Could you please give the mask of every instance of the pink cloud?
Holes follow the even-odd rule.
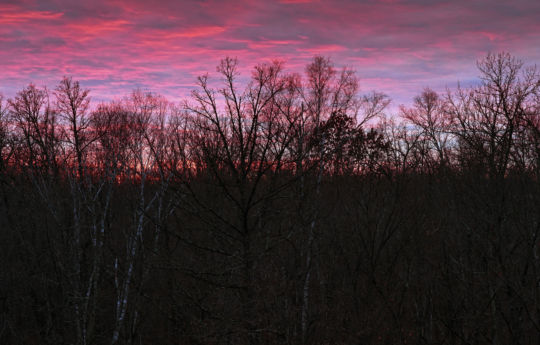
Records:
[[[167,39],[186,38],[190,38],[215,35],[221,33],[225,31],[225,28],[217,26],[204,26],[198,27],[190,28],[186,30],[177,32],[173,32],[162,34],[164,33],[158,33],[161,39]]]
[[[298,51],[302,51],[307,52],[314,55],[324,55],[329,53],[343,51],[347,49],[347,48],[343,46],[335,45],[329,44],[331,45],[312,46],[314,47],[304,48],[299,48]]]
[[[443,89],[445,85],[453,85],[461,78],[475,78],[475,61],[490,51],[506,50],[531,63],[540,61],[540,24],[535,14],[540,12],[540,3],[536,0],[515,0],[511,6],[488,0],[469,1],[461,0],[324,1],[292,0],[273,1],[255,0],[224,1],[164,0],[151,3],[144,0],[128,0],[81,2],[64,0],[22,1],[9,5],[0,3],[0,91],[10,96],[31,81],[52,87],[67,73],[91,89],[95,99],[108,99],[115,93],[126,94],[136,87],[146,88],[176,99],[188,95],[197,75],[207,72],[213,73],[220,59],[228,55],[240,59],[242,76],[249,77],[249,70],[257,63],[277,58],[284,60],[289,71],[301,71],[315,54],[330,56],[338,67],[348,65],[358,71],[363,90],[377,89],[388,93],[399,103],[408,101],[426,85]]]
[[[64,13],[58,13],[47,11],[31,11],[17,12],[14,7],[5,7],[0,9],[0,23],[7,25],[15,25],[31,21],[42,20],[52,20],[60,18]]]
[[[315,0],[281,0],[278,2],[285,4],[299,4],[315,2]]]

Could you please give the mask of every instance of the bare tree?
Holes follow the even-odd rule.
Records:
[[[429,144],[428,151],[429,163],[436,162],[442,166],[450,164],[450,145],[453,139],[449,134],[451,122],[451,118],[445,113],[445,102],[437,93],[430,89],[425,89],[420,95],[414,98],[414,106],[411,108],[401,106],[401,116],[407,120],[421,131],[421,135]]]
[[[207,75],[199,78],[200,90],[193,91],[193,102],[185,104],[192,117],[192,137],[196,160],[206,171],[208,182],[216,185],[220,194],[225,198],[227,207],[216,209],[192,190],[193,202],[204,211],[200,216],[209,217],[215,222],[215,234],[231,245],[207,250],[233,260],[239,268],[232,269],[230,275],[237,278],[230,282],[218,282],[224,286],[236,287],[240,295],[241,307],[241,320],[235,331],[246,336],[245,340],[251,344],[257,344],[263,336],[269,336],[275,331],[271,328],[262,327],[256,316],[259,308],[257,295],[258,265],[273,245],[268,242],[263,250],[259,251],[257,245],[266,235],[265,230],[273,201],[291,181],[282,178],[282,173],[289,163],[289,158],[286,154],[292,137],[294,121],[285,117],[290,114],[280,107],[287,105],[276,101],[286,90],[286,79],[283,74],[280,62],[255,66],[251,81],[243,92],[237,89],[237,60],[226,57],[217,68],[223,77],[224,87],[216,90],[209,87]],[[223,101],[218,101],[218,94]],[[224,248],[232,248],[230,252]]]
[[[484,59],[477,63],[481,74],[482,84],[469,90],[460,89],[453,95],[449,93],[447,111],[455,122],[455,132],[459,139],[463,150],[471,150],[481,157],[490,176],[499,178],[505,175],[511,163],[511,155],[516,137],[519,133],[519,125],[527,115],[531,113],[531,106],[534,106],[534,98],[540,86],[538,73],[535,68],[523,69],[523,63],[507,53],[491,54]],[[462,152],[463,157],[467,152]]]

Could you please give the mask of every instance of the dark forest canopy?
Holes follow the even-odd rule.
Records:
[[[315,57],[302,74],[286,74],[280,61],[256,66],[247,85],[238,84],[237,61],[226,57],[218,67],[222,86],[211,87],[207,76],[201,76],[190,98],[178,106],[158,95],[137,90],[122,100],[91,106],[90,92],[71,78],[64,78],[53,91],[30,85],[11,99],[0,101],[0,342],[8,344],[405,344],[528,344],[540,342],[540,72],[505,53],[489,55],[478,63],[481,84],[439,94],[428,88],[421,91],[411,106],[402,106],[394,116],[384,116],[389,100],[383,93],[360,94],[356,74],[348,69],[336,70],[328,58]]]

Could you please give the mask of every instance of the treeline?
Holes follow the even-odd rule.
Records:
[[[336,70],[328,59],[316,56],[302,75],[285,73],[279,61],[254,67],[249,85],[239,86],[236,60],[227,58],[218,67],[222,85],[215,88],[207,76],[198,77],[198,88],[184,104],[173,104],[158,95],[136,91],[124,99],[91,107],[89,92],[70,78],[64,78],[53,91],[30,85],[11,99],[0,101],[0,344],[539,344],[540,335],[540,73],[507,54],[489,55],[478,63],[481,84],[440,94],[427,89],[394,116],[384,116],[390,100],[383,94],[360,95],[356,76],[350,69]]]

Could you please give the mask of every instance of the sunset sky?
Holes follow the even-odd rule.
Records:
[[[84,1],[62,0],[10,1],[0,0],[0,92],[9,98],[29,83],[53,88],[64,75],[72,76],[90,89],[94,100],[105,100],[124,95],[137,87],[162,94],[175,101],[186,96],[193,87],[196,76],[206,72],[213,74],[220,59],[226,56],[238,57],[245,74],[257,63],[277,58],[284,60],[287,70],[300,72],[315,54],[331,57],[337,66],[350,66],[358,72],[362,91],[378,90],[387,93],[396,104],[410,103],[412,97],[428,85],[442,91],[446,85],[455,86],[458,80],[467,85],[475,82],[477,75],[475,61],[490,52],[507,51],[531,64],[540,62],[540,0],[386,0],[382,1],[342,0],[241,0],[237,1],[173,0],[160,1],[136,0],[102,0]]]

